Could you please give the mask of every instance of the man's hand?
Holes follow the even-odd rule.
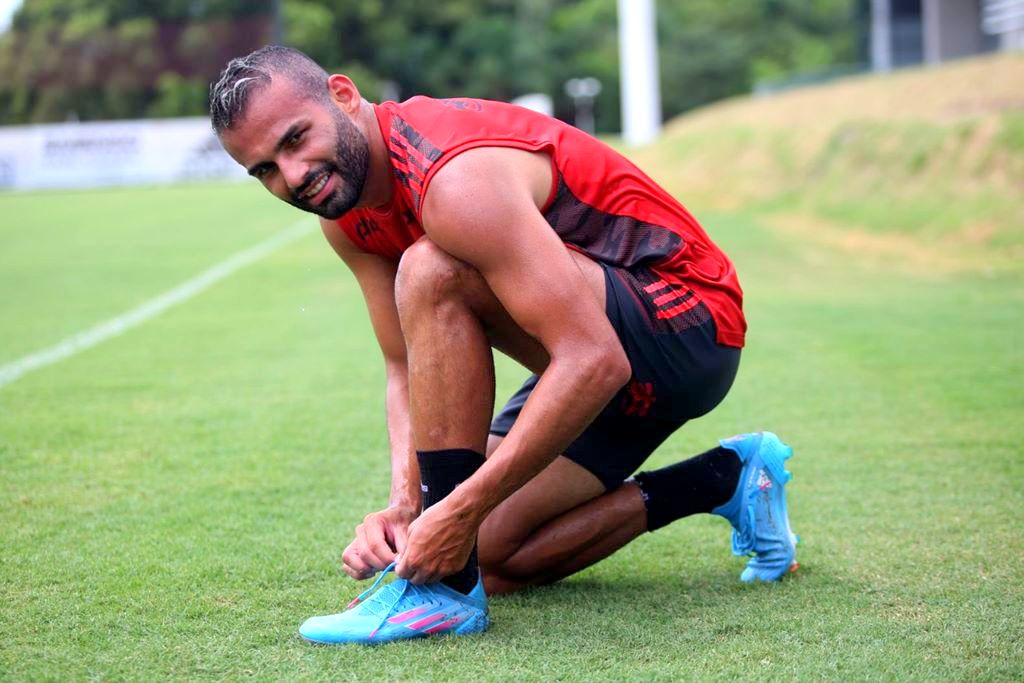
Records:
[[[343,570],[352,577],[358,580],[366,579],[383,569],[405,550],[411,524],[417,517],[419,511],[406,507],[390,507],[384,510],[368,514],[362,523],[356,527],[356,536],[342,554]]]
[[[468,561],[475,542],[479,526],[482,521],[465,513],[453,512],[446,498],[427,509],[408,528],[408,538],[396,569],[397,576],[410,580],[413,584],[433,583],[462,569]]]

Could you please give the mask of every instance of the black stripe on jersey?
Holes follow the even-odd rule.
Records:
[[[416,209],[419,209],[421,198],[420,193],[413,185],[410,179],[415,179],[418,185],[423,185],[419,178],[412,174],[407,173],[397,168],[391,167],[396,177],[403,186],[407,188],[413,200]]]
[[[390,140],[399,150],[403,151],[407,156],[403,157],[393,150],[389,150],[390,155],[397,160],[416,167],[421,173],[425,175],[427,169],[412,155],[408,154],[408,148],[403,141],[392,136]]]
[[[575,196],[566,184],[564,178],[559,174],[556,198],[544,214],[545,218],[563,241],[576,245],[595,258],[611,265],[629,268],[638,265],[657,262],[679,251],[684,245],[683,237],[666,227],[644,222],[630,217],[607,213],[587,204]]]
[[[428,161],[432,163],[436,161],[441,157],[443,153],[414,129],[404,120],[397,116],[393,116],[392,130],[396,132],[425,157]]]

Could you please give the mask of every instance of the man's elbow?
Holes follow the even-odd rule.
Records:
[[[611,356],[610,362],[613,367],[613,372],[610,381],[616,392],[629,382],[632,376],[632,370],[630,362],[624,350],[620,345],[616,344]]]
[[[632,374],[630,363],[624,351],[617,343],[614,347],[604,349],[593,357],[587,374],[597,392],[611,397],[628,382]]]

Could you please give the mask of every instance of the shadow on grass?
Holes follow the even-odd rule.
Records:
[[[722,602],[748,598],[757,600],[762,592],[799,591],[802,583],[822,580],[821,575],[808,568],[801,568],[797,573],[789,575],[778,584],[744,584],[739,582],[736,570],[726,569],[698,576],[677,574],[641,572],[628,575],[601,576],[587,575],[576,577],[546,586],[532,587],[516,593],[492,596],[491,605],[493,610],[538,610],[571,608],[578,618],[599,617],[607,613],[622,613],[627,610],[687,612],[696,608],[707,610]]]

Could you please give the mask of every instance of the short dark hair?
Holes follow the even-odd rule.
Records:
[[[233,59],[228,63],[218,78],[210,87],[210,113],[212,126],[218,135],[230,128],[245,115],[251,94],[262,90],[271,84],[275,74],[285,76],[297,86],[300,92],[313,99],[326,100],[328,73],[308,56],[297,49],[275,45],[269,45],[256,50],[245,56]]]

